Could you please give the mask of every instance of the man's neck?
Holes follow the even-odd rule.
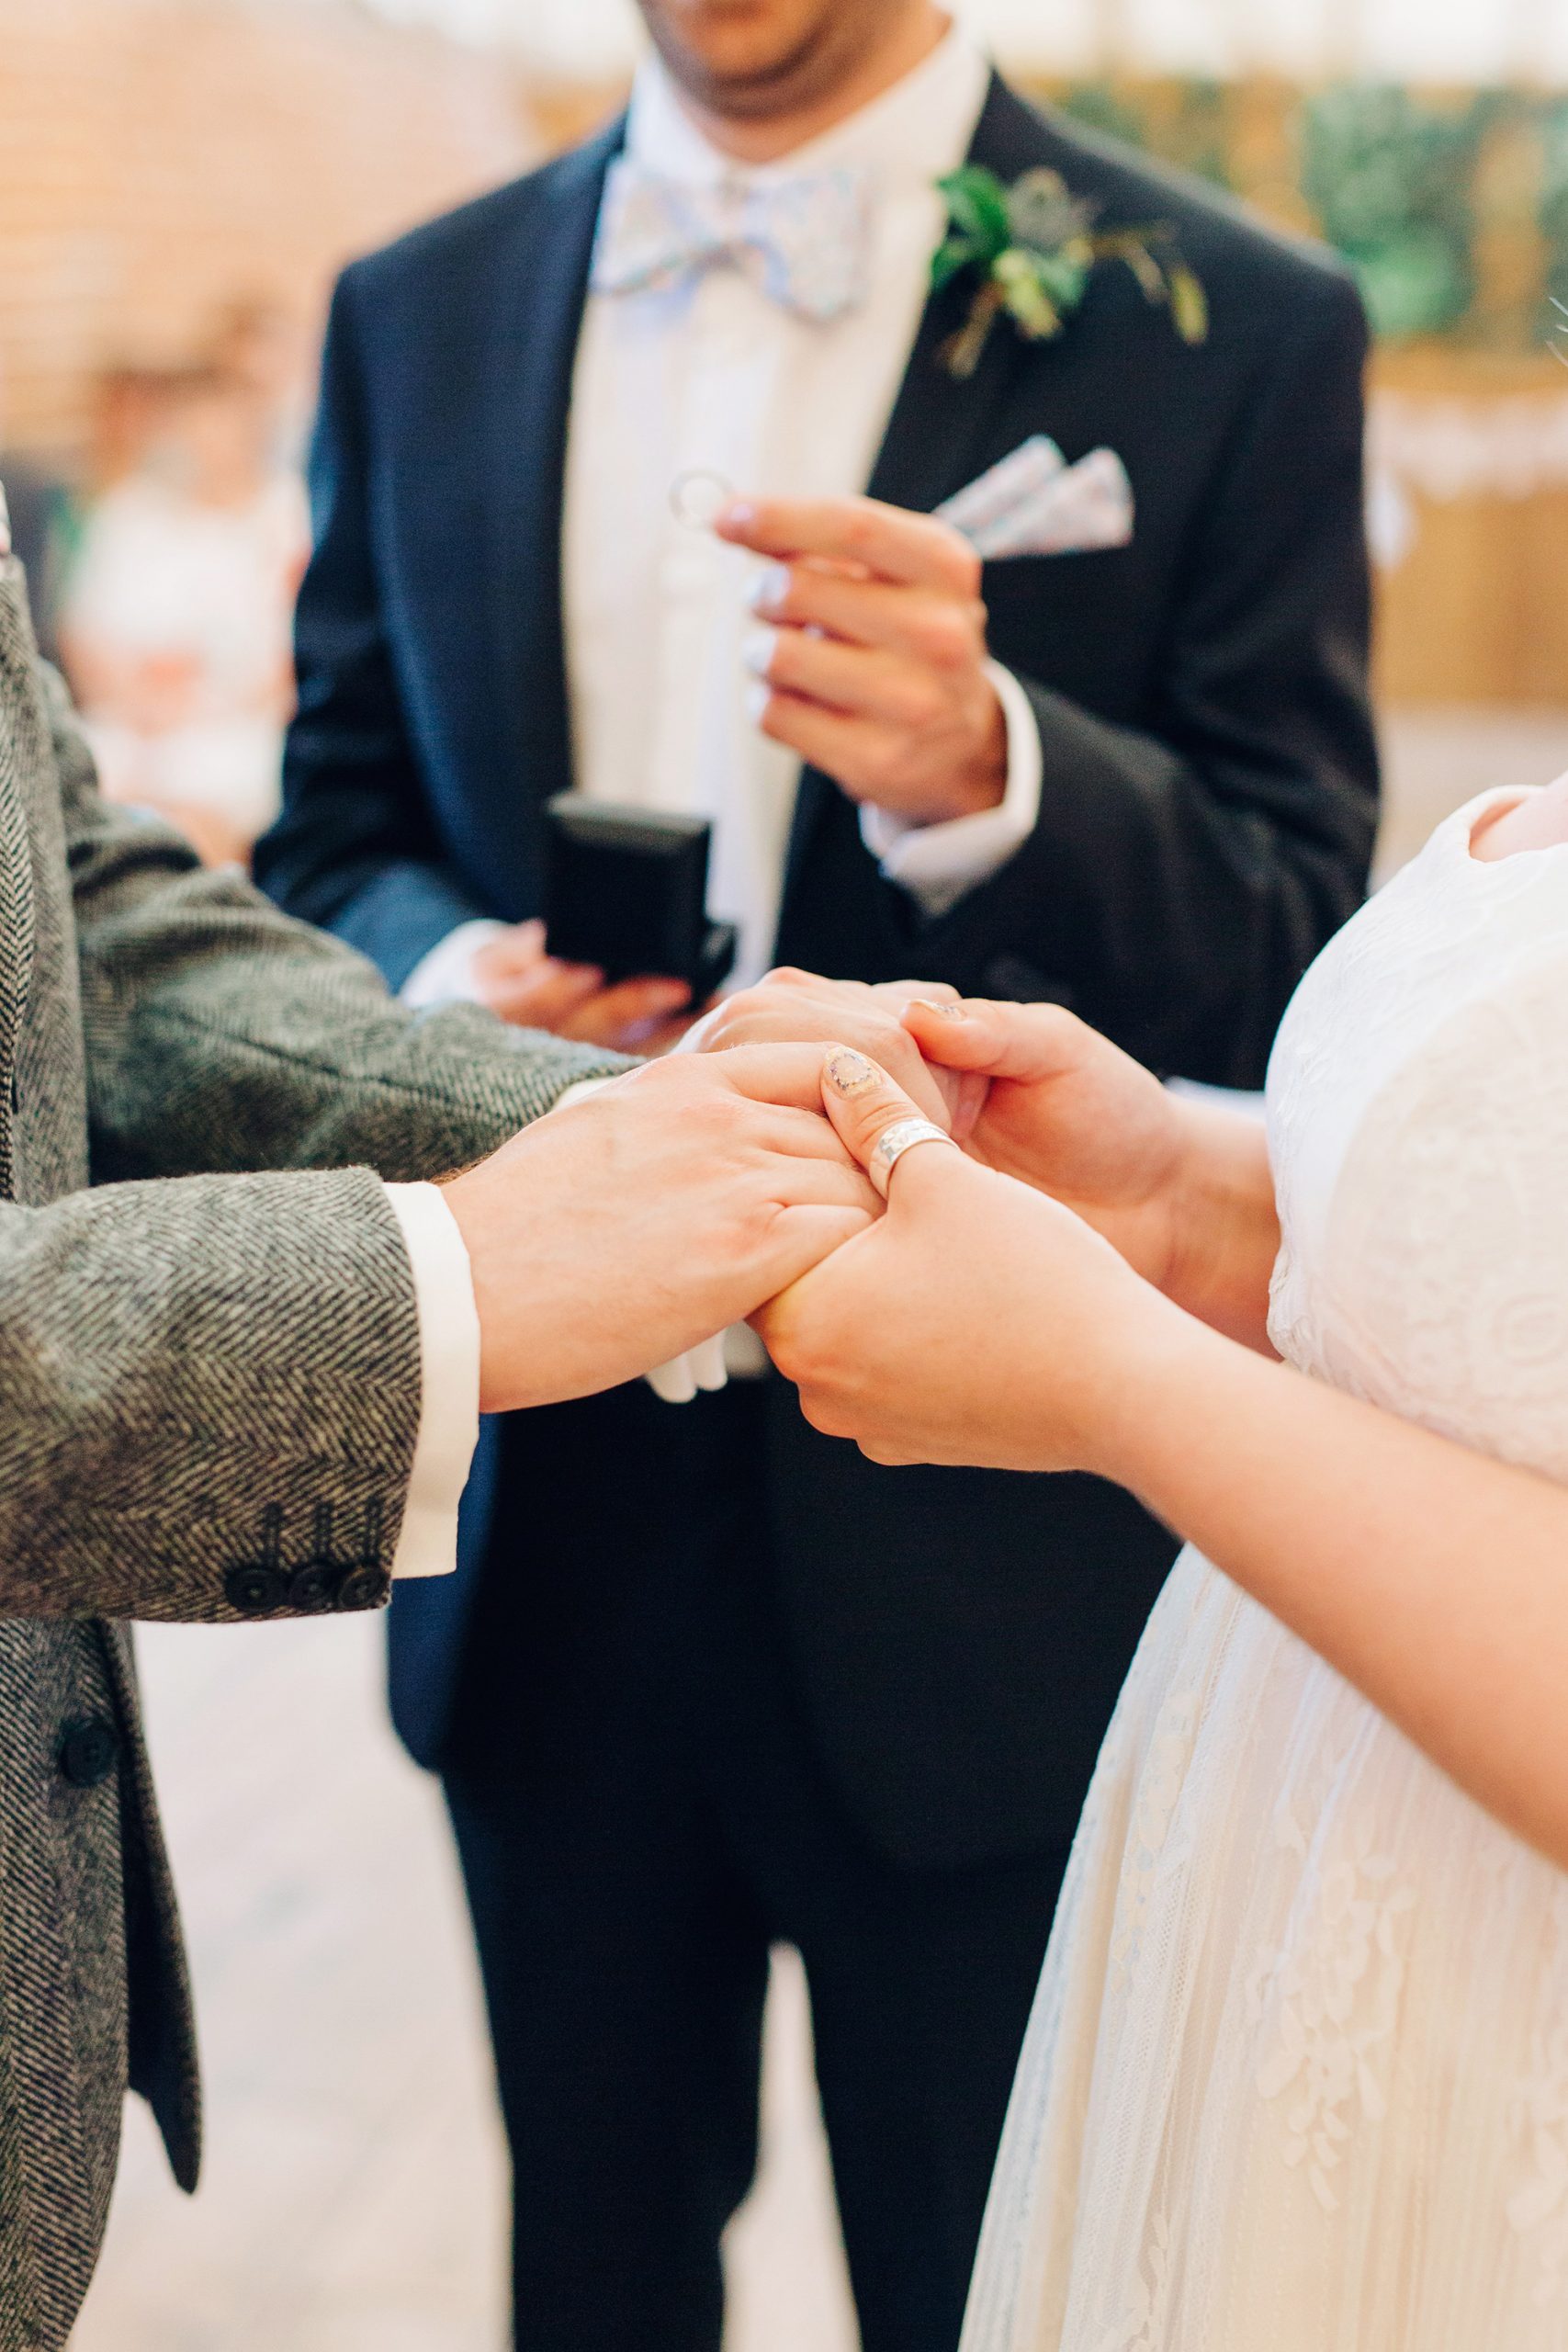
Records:
[[[830,91],[767,117],[730,116],[706,107],[676,85],[675,96],[683,112],[714,148],[741,163],[761,164],[779,161],[854,115],[900,82],[933,53],[951,29],[951,19],[930,0],[927,5],[910,9],[897,20],[886,39],[865,55]]]

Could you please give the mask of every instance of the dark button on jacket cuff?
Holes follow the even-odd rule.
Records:
[[[326,1560],[313,1560],[294,1572],[288,1581],[288,1606],[299,1613],[312,1613],[333,1610],[338,1604],[345,1572],[338,1563]]]
[[[356,1611],[383,1604],[389,1596],[390,1579],[382,1564],[381,1530],[384,1511],[380,1500],[373,1497],[365,1508],[362,1541],[345,1560],[334,1556],[333,1539],[333,1508],[329,1500],[317,1504],[311,1555],[293,1570],[284,1565],[285,1510],[282,1505],[270,1504],[263,1514],[262,1537],[257,1555],[230,1567],[224,1575],[224,1590],[230,1605],[241,1615],[258,1619],[286,1611],[303,1615],[336,1611]]]
[[[71,1785],[89,1790],[101,1784],[115,1769],[119,1747],[118,1734],[113,1723],[104,1719],[82,1719],[66,1724],[62,1733],[56,1753],[60,1775]]]
[[[338,1607],[344,1611],[357,1611],[378,1606],[388,1599],[390,1589],[390,1578],[378,1563],[362,1563],[359,1566],[349,1569],[344,1577],[338,1592]]]
[[[251,1565],[230,1568],[224,1578],[225,1594],[231,1607],[247,1617],[270,1614],[285,1606],[288,1591],[288,1580],[281,1569],[263,1565]]]

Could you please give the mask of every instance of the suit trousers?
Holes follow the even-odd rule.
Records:
[[[560,1456],[568,1424],[547,1410],[509,1424],[494,1539],[466,1652],[446,1787],[475,1926],[513,2169],[515,2343],[525,2352],[718,2352],[724,2320],[719,2238],[751,2180],[756,2157],[761,2037],[770,1946],[798,1947],[810,1984],[818,2075],[865,2352],[954,2352],[999,2130],[1066,1856],[1057,1851],[934,1872],[899,1868],[868,1845],[819,1764],[775,1593],[768,1532],[760,1390],[740,1383],[697,1407],[668,1408],[639,1385],[605,1401],[603,1453],[580,1479]]]

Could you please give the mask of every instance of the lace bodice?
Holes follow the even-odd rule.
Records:
[[[1568,1479],[1568,845],[1482,864],[1469,851],[1478,817],[1508,795],[1492,794],[1461,810],[1333,943],[1300,989],[1278,1038],[1269,1080],[1269,1137],[1284,1231],[1269,1322],[1276,1347],[1298,1367],[1482,1449]]]

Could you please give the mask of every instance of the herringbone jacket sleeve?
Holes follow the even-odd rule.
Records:
[[[93,1188],[0,1203],[0,1615],[207,1618],[371,1605],[385,1596],[413,1455],[421,1405],[418,1320],[411,1268],[380,1176],[420,1177],[471,1160],[551,1103],[568,1083],[616,1064],[469,1012],[408,1017],[361,958],[282,916],[241,881],[203,872],[175,834],[103,803],[62,693],[48,685],[76,935],[73,975],[40,954],[36,988],[79,988]]]
[[[392,999],[372,964],[326,934],[289,919],[239,876],[203,870],[177,833],[105,802],[97,793],[90,758],[57,680],[51,684],[78,937],[95,1181],[227,1170],[367,1165],[390,1181],[432,1177],[472,1162],[553,1104],[571,1083],[628,1067],[623,1058],[504,1024],[472,1005],[412,1013]]]
[[[411,1269],[384,1188],[367,1170],[131,1183],[72,1194],[40,1207],[0,1202],[0,1616],[207,1619],[373,1604],[383,1599],[413,1455],[421,1404],[419,1334]]]

